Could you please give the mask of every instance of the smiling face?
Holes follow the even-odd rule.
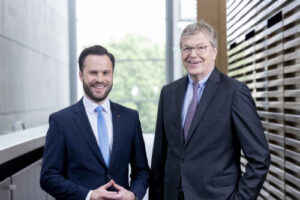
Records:
[[[210,39],[207,33],[199,32],[198,33],[182,37],[181,44],[181,50],[182,62],[187,72],[191,77],[193,80],[198,82],[204,78],[213,70],[215,61],[217,54],[217,48],[213,48],[210,42]],[[206,48],[200,52],[196,53],[197,47],[199,51],[199,49],[204,48]],[[188,49],[191,48],[190,52],[185,52],[184,49]]]
[[[85,94],[86,94],[87,98],[100,105],[104,102],[111,90],[113,85],[113,66],[111,61],[107,55],[88,55],[85,59],[83,65],[83,70],[79,72],[80,80],[82,81]]]

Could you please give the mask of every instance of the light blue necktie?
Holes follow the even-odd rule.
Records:
[[[109,166],[110,156],[110,152],[108,136],[107,129],[105,121],[103,114],[103,107],[101,106],[97,106],[95,110],[96,110],[98,114],[97,121],[97,125],[99,142],[99,146],[103,157],[107,167]]]

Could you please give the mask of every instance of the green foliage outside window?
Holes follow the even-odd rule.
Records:
[[[156,117],[158,100],[161,88],[165,82],[165,54],[164,45],[160,45],[153,42],[145,36],[137,34],[130,34],[123,38],[110,41],[106,46],[108,50],[114,54],[116,61],[114,75],[114,85],[110,97],[111,100],[133,109],[138,110],[142,126],[143,133],[153,133],[155,129]]]

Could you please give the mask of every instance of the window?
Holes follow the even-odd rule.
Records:
[[[165,84],[165,2],[160,0],[155,0],[151,1],[145,0],[130,0],[126,1],[118,0],[105,1],[77,0],[77,10],[78,22],[77,26],[78,40],[78,55],[83,48],[91,45],[98,44],[105,46],[114,55],[116,59],[113,89],[109,97],[113,101],[139,111],[142,128],[144,133],[153,133],[155,128],[157,105],[161,87]],[[79,83],[79,99],[82,95],[82,86],[80,80]]]

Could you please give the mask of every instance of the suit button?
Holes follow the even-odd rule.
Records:
[[[183,157],[181,160],[181,163],[184,163],[185,161],[185,159]]]

